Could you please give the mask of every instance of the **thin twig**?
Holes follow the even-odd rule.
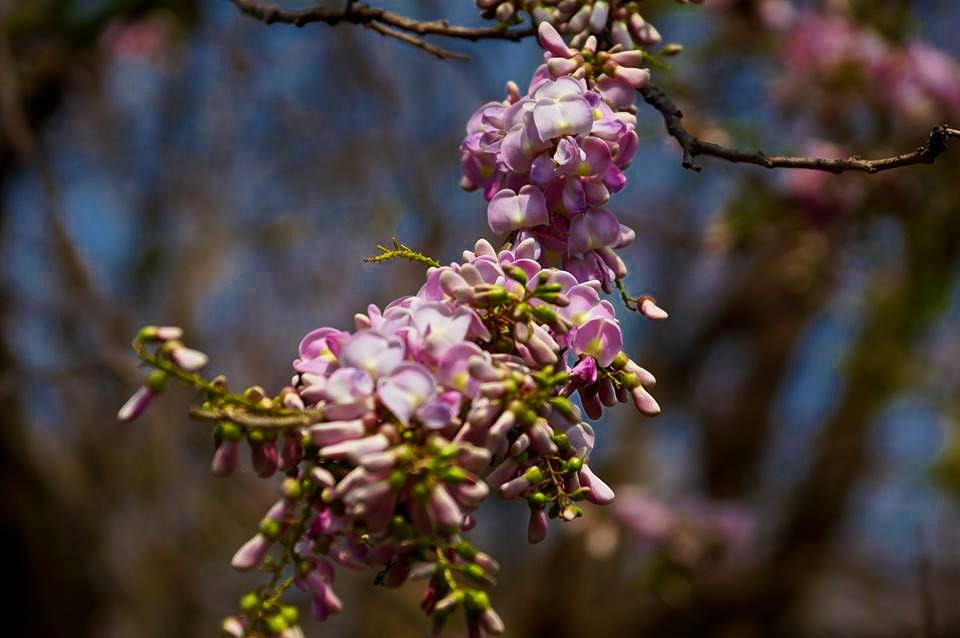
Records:
[[[363,261],[367,263],[375,263],[387,261],[394,259],[405,259],[431,267],[439,267],[441,262],[431,257],[413,249],[401,243],[397,237],[391,239],[393,248],[389,248],[379,244],[377,247],[381,252],[379,255],[363,258]]]
[[[637,312],[641,312],[641,307],[644,301],[648,300],[653,300],[653,297],[649,295],[633,296],[629,294],[622,280],[617,279],[615,284],[620,294],[626,308],[631,311]]]
[[[379,33],[387,37],[392,37],[406,43],[421,49],[441,59],[449,59],[465,61],[470,57],[461,53],[453,52],[429,43],[421,38],[389,27],[375,21],[363,23],[363,26]]]
[[[370,28],[388,37],[393,37],[422,49],[442,59],[468,59],[465,55],[451,52],[428,43],[418,36],[432,35],[473,41],[484,40],[499,40],[518,41],[534,34],[534,29],[528,26],[520,29],[511,29],[503,26],[485,27],[468,27],[450,24],[442,19],[422,21],[357,2],[347,2],[344,8],[336,9],[317,6],[306,10],[285,10],[279,7],[250,0],[229,0],[243,12],[267,24],[280,23],[301,27],[309,23],[322,22],[333,27],[341,23],[352,23]]]
[[[674,102],[659,87],[649,85],[639,91],[645,101],[659,111],[663,117],[668,134],[678,142],[683,152],[682,164],[685,168],[698,171],[702,168],[694,160],[699,155],[710,156],[736,163],[748,163],[771,169],[776,168],[807,169],[823,171],[837,174],[850,171],[857,171],[871,174],[912,165],[933,164],[940,155],[947,151],[947,143],[950,138],[960,138],[960,130],[944,125],[933,128],[926,143],[912,152],[881,159],[867,160],[855,155],[845,159],[830,159],[811,157],[770,155],[762,151],[745,151],[726,147],[702,140],[688,132],[682,124],[683,114]]]

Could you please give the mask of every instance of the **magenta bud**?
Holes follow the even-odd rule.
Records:
[[[649,83],[651,76],[649,70],[622,66],[617,65],[613,76],[626,82],[635,89],[639,89],[643,88]]]
[[[269,440],[261,443],[257,443],[251,444],[251,463],[254,470],[260,478],[267,478],[273,475],[277,471],[279,459],[275,441]]]
[[[342,442],[345,440],[357,439],[364,436],[366,429],[362,420],[357,419],[349,421],[336,421],[317,424],[310,427],[307,430],[314,445],[321,446],[326,446]]]
[[[128,399],[118,412],[117,417],[119,421],[126,423],[131,422],[143,413],[149,405],[154,396],[154,392],[148,386],[142,386]]]
[[[603,405],[610,407],[616,405],[617,401],[615,388],[612,381],[609,377],[605,377],[600,380],[598,396]]]
[[[488,475],[485,480],[490,487],[498,488],[513,476],[518,468],[518,464],[516,460],[512,458],[507,458]]]
[[[537,35],[540,46],[545,50],[554,56],[561,57],[567,57],[572,53],[554,26],[548,22],[541,22],[539,26]]]
[[[631,32],[639,44],[646,46],[658,44],[662,39],[660,33],[638,13],[634,13],[630,17],[628,26]]]
[[[600,33],[605,29],[609,15],[610,7],[609,3],[605,0],[598,0],[593,4],[593,8],[590,16],[589,23],[590,30],[594,33]]]
[[[211,472],[217,476],[227,476],[233,472],[237,464],[239,452],[239,445],[238,441],[228,440],[223,440],[215,450],[211,464]]]
[[[599,505],[606,505],[613,501],[615,497],[614,491],[603,480],[596,476],[588,465],[583,465],[578,475],[580,484],[589,489],[587,499],[592,503]]]
[[[333,487],[336,482],[332,474],[324,468],[320,467],[314,467],[309,471],[309,476],[312,482],[325,487]]]
[[[323,447],[319,451],[319,455],[324,458],[348,458],[356,462],[362,457],[368,454],[385,450],[389,447],[390,443],[387,437],[382,434],[377,434],[372,436],[346,441]]]
[[[287,434],[284,438],[283,444],[280,450],[279,461],[279,468],[285,471],[295,467],[299,464],[303,457],[303,452],[300,440],[301,437],[296,434]]]
[[[659,414],[661,410],[660,406],[652,396],[641,385],[634,388],[631,392],[634,403],[639,411],[646,416],[655,416]]]
[[[448,531],[457,530],[461,527],[463,520],[463,512],[444,485],[436,484],[430,494],[429,506],[433,519],[441,530]]]
[[[272,541],[268,539],[265,535],[258,533],[240,548],[231,560],[231,566],[236,569],[242,571],[247,571],[255,568],[260,564],[272,545]]]
[[[544,509],[540,508],[531,508],[528,524],[527,533],[528,543],[535,544],[541,542],[546,538],[548,531],[548,517]]]
[[[439,278],[440,285],[444,292],[453,297],[457,297],[458,291],[469,287],[467,281],[459,274],[450,269],[446,269],[441,274]]]
[[[575,71],[579,66],[577,62],[568,58],[554,57],[547,60],[546,63],[548,70],[553,77],[568,75]]]

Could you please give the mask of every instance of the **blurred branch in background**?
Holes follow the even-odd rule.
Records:
[[[927,143],[918,147],[915,151],[881,159],[867,160],[857,156],[841,159],[771,155],[763,151],[742,151],[702,140],[688,132],[682,124],[683,113],[662,89],[652,85],[640,90],[644,100],[662,114],[668,132],[679,144],[683,152],[682,164],[685,168],[697,171],[701,170],[694,160],[698,156],[708,156],[736,163],[747,163],[771,169],[777,168],[817,170],[837,174],[849,171],[857,171],[871,174],[919,164],[933,164],[940,155],[947,151],[947,142],[952,138],[960,138],[960,131],[943,124],[931,130]]]

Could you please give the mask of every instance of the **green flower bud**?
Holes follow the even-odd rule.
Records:
[[[461,483],[467,481],[467,474],[463,469],[455,466],[448,466],[440,471],[438,475],[442,481],[452,483]]]
[[[530,308],[533,316],[542,323],[553,325],[557,323],[558,317],[554,311],[544,306],[534,306]]]
[[[640,377],[632,373],[621,373],[618,377],[618,381],[625,387],[628,389],[633,389],[641,385]]]
[[[481,292],[476,295],[476,301],[482,304],[493,306],[501,305],[508,300],[510,296],[507,290],[500,286],[495,286],[488,290]]]
[[[289,626],[294,626],[298,623],[299,617],[299,610],[295,606],[288,605],[281,607],[280,615],[282,616]]]
[[[513,314],[513,318],[518,322],[525,322],[529,319],[530,315],[530,306],[525,303],[520,303],[515,307]]]
[[[264,442],[266,438],[262,430],[250,430],[247,434],[248,441],[252,444],[260,444]]]
[[[518,411],[514,411],[517,424],[524,428],[532,427],[536,423],[537,417],[536,413],[521,404],[522,408]]]
[[[555,293],[561,293],[563,288],[561,284],[560,284],[553,283],[555,284],[546,284],[538,286],[534,294],[540,293],[544,293],[548,294]]]
[[[463,540],[453,547],[453,550],[464,559],[470,561],[479,553],[468,541]]]
[[[524,270],[516,266],[511,265],[503,268],[504,273],[509,277],[523,285],[526,285],[528,279]]]
[[[256,593],[250,592],[241,597],[239,604],[239,609],[247,613],[255,612],[260,606],[260,600]]]
[[[454,443],[449,443],[440,448],[437,453],[437,458],[445,460],[451,459],[455,457],[459,454],[460,450],[459,446]]]
[[[424,482],[420,482],[411,487],[411,494],[418,499],[423,500],[428,496],[429,490],[427,486]]]
[[[154,394],[158,394],[163,391],[169,376],[167,373],[161,370],[153,370],[148,374],[146,384]]]
[[[479,590],[468,590],[465,594],[465,598],[464,602],[467,609],[474,612],[480,612],[484,611],[490,607],[489,598],[486,592]]]
[[[412,461],[414,457],[413,452],[409,446],[403,445],[395,448],[393,454],[399,464],[406,464]],[[412,429],[405,432],[413,433]]]
[[[274,540],[281,534],[281,526],[279,522],[270,518],[266,518],[261,521],[260,528],[260,532],[269,539]]]
[[[266,394],[262,387],[258,386],[251,386],[244,390],[243,397],[247,400],[253,403],[257,403],[265,398]]]
[[[529,468],[525,471],[523,475],[526,480],[532,485],[538,485],[543,479],[543,474],[539,467],[534,466]]]
[[[395,469],[389,473],[388,482],[392,490],[401,490],[407,482],[407,473],[399,469]]]
[[[561,452],[569,452],[572,448],[568,436],[564,433],[557,433],[551,438]]]
[[[564,473],[574,473],[578,472],[582,469],[583,465],[583,460],[578,457],[572,457],[565,462],[564,467]]]
[[[467,576],[476,580],[483,580],[486,575],[485,570],[480,566],[474,563],[469,563],[463,567],[463,573]]]
[[[664,46],[661,52],[661,55],[666,56],[675,56],[681,53],[684,49],[683,45],[678,43],[669,43]]]
[[[558,291],[556,292],[551,291],[547,292],[537,290],[534,294],[535,297],[549,303],[555,303],[559,297],[562,293]]]
[[[301,498],[303,494],[302,484],[297,479],[288,477],[283,481],[282,488],[283,496],[288,499],[297,500]]]
[[[266,624],[268,631],[272,634],[277,635],[281,634],[288,629],[288,624],[282,614],[277,614],[266,619]]]
[[[629,361],[629,357],[621,350],[616,356],[610,366],[612,369],[619,370],[625,367]]]
[[[528,498],[528,502],[531,506],[541,510],[549,501],[549,497],[542,492],[537,491],[531,494]]]
[[[575,407],[571,401],[564,397],[556,396],[558,397],[551,397],[548,401],[549,405],[552,407],[565,418],[571,421],[578,421],[578,415]]]

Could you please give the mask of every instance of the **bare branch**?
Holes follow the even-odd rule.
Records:
[[[762,151],[745,151],[726,147],[702,140],[688,132],[682,124],[683,114],[673,101],[658,87],[651,85],[639,90],[645,101],[659,111],[663,117],[668,134],[678,142],[683,152],[683,167],[697,172],[702,168],[694,162],[697,156],[710,156],[736,163],[747,163],[771,169],[776,168],[806,169],[823,171],[838,174],[850,171],[857,171],[871,174],[913,165],[933,164],[940,155],[947,151],[947,143],[950,138],[960,138],[960,130],[944,125],[933,128],[926,143],[912,152],[881,159],[867,160],[855,155],[845,159],[830,159],[810,157],[770,155]]]
[[[389,27],[376,21],[372,21],[362,25],[387,37],[392,37],[421,49],[441,59],[451,59],[464,61],[470,59],[467,55],[450,51],[429,43],[421,38]]]
[[[272,5],[259,3],[254,0],[229,0],[243,12],[267,24],[279,23],[290,24],[300,27],[310,23],[321,22],[333,27],[341,23],[350,23],[364,26],[389,37],[393,37],[424,50],[442,59],[468,59],[465,55],[451,52],[431,44],[417,36],[431,35],[475,41],[482,40],[499,40],[518,41],[534,34],[532,26],[512,30],[503,26],[485,27],[468,27],[450,24],[442,19],[422,21],[357,2],[347,2],[343,9],[320,7],[297,11],[288,10]]]

